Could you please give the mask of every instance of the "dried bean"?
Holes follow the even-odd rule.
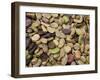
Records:
[[[28,36],[26,39],[26,50],[28,48],[32,41]]]
[[[48,47],[51,48],[55,48],[56,46],[53,41],[49,41],[51,42],[48,42]]]
[[[40,55],[40,59],[43,61],[46,61],[47,60],[49,56],[48,57],[47,53],[43,53]]]
[[[64,46],[64,51],[67,53],[71,52],[71,47],[69,46]]]
[[[39,34],[36,34],[31,37],[32,41],[36,41],[39,40],[40,36]]]
[[[38,47],[35,43],[31,43],[28,49],[28,50],[30,54],[34,54],[34,52],[37,48]]]
[[[66,35],[71,33],[71,29],[63,29],[62,32]]]
[[[58,40],[53,40],[54,43],[57,47],[59,43]]]
[[[62,59],[61,63],[62,65],[66,65],[67,63],[67,57],[69,56],[65,55]]]
[[[55,48],[53,49],[49,49],[49,52],[53,54],[55,54],[59,52],[61,50],[59,48]]]
[[[60,48],[64,46],[65,42],[65,40],[64,39],[60,39],[59,42],[58,48],[59,47]]]
[[[32,22],[31,18],[26,17],[26,27],[27,29],[30,25],[31,27]]]
[[[27,12],[26,15],[26,50],[25,54],[26,58],[26,66],[29,67],[49,66],[66,65],[74,65],[89,64],[90,62],[90,44],[89,46],[90,36],[89,32],[90,26],[90,17],[87,15],[79,15],[73,14],[75,15],[69,14],[71,15],[67,14],[49,13],[39,13]]]
[[[75,59],[80,59],[81,58],[81,54],[80,51],[75,51]]]
[[[45,38],[41,38],[41,40],[40,38],[41,42],[46,44],[47,43],[47,39]]]
[[[51,23],[51,27],[56,28],[58,27],[58,24],[54,22],[55,23]]]
[[[71,64],[74,60],[74,55],[70,53],[69,55],[68,53],[68,57],[67,64]]]

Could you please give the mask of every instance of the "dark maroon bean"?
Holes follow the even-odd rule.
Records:
[[[31,18],[27,17],[26,18],[26,28],[28,28],[32,23],[32,22]]]
[[[68,53],[68,57],[67,64],[71,64],[74,60],[74,55],[70,53],[69,55]]]
[[[62,32],[67,35],[68,34],[72,33],[71,32],[71,29],[63,29]]]
[[[43,61],[46,61],[47,60],[49,56],[48,57],[47,53],[43,53],[40,55],[40,59]]]

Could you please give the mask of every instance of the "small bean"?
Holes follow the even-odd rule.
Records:
[[[69,46],[64,46],[64,50],[67,54],[68,53],[71,51],[71,47]]]
[[[40,39],[40,35],[38,34],[36,34],[31,37],[32,41],[36,41]]]

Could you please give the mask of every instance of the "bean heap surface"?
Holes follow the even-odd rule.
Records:
[[[27,12],[26,15],[26,51],[25,56],[26,54],[26,66],[28,67],[32,67],[49,66],[54,66],[58,65],[62,66],[66,65],[76,65],[89,64],[90,60],[89,62],[90,47],[89,42],[90,40],[89,35],[90,19],[89,15],[84,15],[70,14],[66,14],[48,13],[39,13]]]

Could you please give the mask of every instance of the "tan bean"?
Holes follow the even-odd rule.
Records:
[[[42,14],[40,13],[36,13],[36,17],[37,19],[41,19],[42,18]]]
[[[39,40],[43,43],[47,43],[48,40],[46,38],[42,38]]]
[[[53,40],[54,43],[57,47],[59,43],[58,44],[58,40]]]
[[[52,24],[51,22],[51,27],[56,28],[58,27],[58,24],[54,22]]]
[[[71,51],[71,47],[69,46],[64,46],[64,50],[67,54],[68,53]]]
[[[59,42],[58,48],[59,47],[60,48],[64,46],[65,42],[65,40],[64,39],[60,39]]]
[[[37,63],[32,66],[35,67],[39,67],[40,66],[42,61],[39,59],[38,59]]]
[[[50,27],[47,27],[47,31],[51,33],[54,33],[55,31],[55,29]]]
[[[42,16],[48,18],[48,19],[51,18],[51,14],[47,13],[43,13]]]
[[[81,23],[83,21],[83,17],[81,16],[79,16],[79,19],[74,19],[74,22],[79,23]]]
[[[81,54],[80,51],[76,50],[78,51],[75,51],[75,59],[80,59],[81,58]]]
[[[47,31],[46,27],[42,25],[41,27],[44,32],[48,32]]]

